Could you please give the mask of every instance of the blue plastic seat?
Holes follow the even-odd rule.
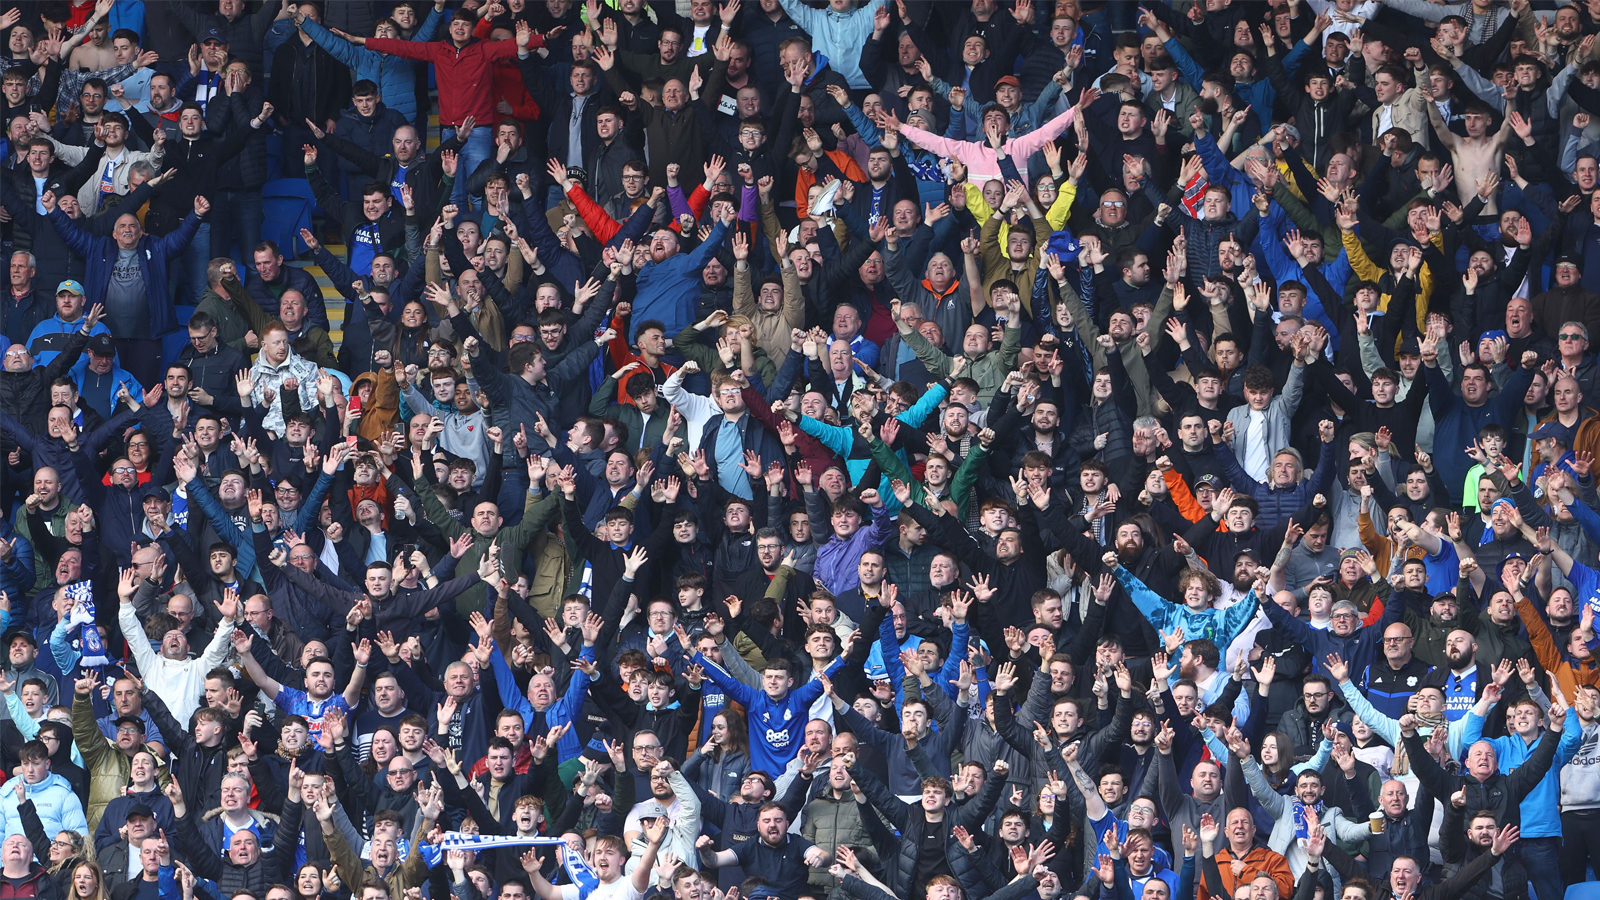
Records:
[[[1564,900],[1600,900],[1600,882],[1592,881],[1587,881],[1573,884],[1567,887]]]
[[[311,217],[317,206],[308,181],[304,179],[279,179],[266,183],[262,189],[262,199],[264,218],[261,239],[274,241],[286,257],[294,258],[301,249],[307,249],[298,234],[300,229],[312,227]]]

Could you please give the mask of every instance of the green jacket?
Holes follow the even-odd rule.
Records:
[[[963,375],[972,379],[979,385],[978,402],[987,407],[1007,375],[1015,367],[1020,347],[1021,333],[1018,323],[1013,322],[1005,329],[1001,348],[988,350],[974,358],[969,357],[969,364]],[[917,329],[900,330],[900,336],[911,348],[930,373],[941,377],[950,375],[953,363],[953,357],[932,346]],[[960,336],[947,336],[947,340],[960,340]]]
[[[900,479],[910,486],[913,504],[919,504],[931,509],[926,488],[916,479],[907,464],[880,439],[875,437],[868,446],[872,456],[885,477],[891,480]],[[979,442],[974,441],[967,456],[952,477],[950,495],[957,505],[959,517],[965,519],[971,495],[971,487],[975,484],[988,451]]]
[[[483,536],[452,516],[439,501],[431,489],[413,491],[397,478],[390,478],[390,489],[408,497],[449,540],[470,532],[473,536],[473,543],[457,564],[458,571],[473,571],[491,543],[499,545],[499,569],[504,573],[516,573],[520,567],[522,556],[534,538],[560,510],[554,494],[538,496],[529,490],[523,517],[517,525],[500,529],[490,537]],[[464,619],[475,611],[482,612],[488,607],[484,586],[475,586],[456,597],[457,610]]]
[[[687,360],[692,360],[698,363],[702,371],[709,373],[724,367],[716,346],[700,343],[698,339],[702,332],[696,325],[692,324],[682,329],[673,339],[673,349]],[[771,384],[777,374],[777,367],[767,354],[766,350],[758,345],[753,344],[753,354],[756,371],[761,377],[764,384]]]
[[[670,417],[671,407],[664,400],[658,401],[657,411],[647,423],[642,411],[633,403],[620,403],[615,401],[619,388],[616,372],[607,377],[593,394],[588,407],[588,414],[603,418],[610,417],[620,421],[629,430],[625,447],[630,454],[636,452],[642,447],[653,448],[660,443]]]
[[[205,312],[215,320],[218,329],[217,340],[237,350],[249,359],[255,351],[245,341],[246,334],[254,328],[250,311],[260,312],[259,306],[240,283],[236,281],[231,283],[224,282],[225,295],[220,295],[213,289],[208,288],[197,307],[196,312]]]

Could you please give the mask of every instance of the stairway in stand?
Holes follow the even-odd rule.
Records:
[[[308,259],[294,259],[291,264],[306,271],[314,276],[321,291],[328,313],[330,328],[330,337],[336,349],[342,346],[343,328],[346,310],[345,299],[334,286],[321,266],[316,265]],[[439,134],[440,128],[438,114],[430,115],[427,143],[430,152],[438,147],[440,140]],[[344,258],[347,248],[341,244],[325,244],[326,249],[337,258]]]

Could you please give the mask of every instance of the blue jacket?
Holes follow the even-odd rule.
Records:
[[[1453,389],[1437,366],[1423,366],[1428,390],[1428,399],[1435,421],[1434,446],[1443,448],[1467,447],[1478,439],[1479,432],[1485,425],[1496,424],[1509,428],[1520,409],[1534,373],[1518,365],[1516,370],[1506,381],[1497,395],[1479,407],[1468,407],[1457,390]],[[1451,493],[1449,504],[1459,505],[1462,501],[1461,490],[1467,471],[1473,464],[1465,453],[1447,452],[1436,455],[1434,462]]]
[[[1378,622],[1359,628],[1347,637],[1340,637],[1330,629],[1316,629],[1288,613],[1276,602],[1260,604],[1274,628],[1306,647],[1312,658],[1314,672],[1326,675],[1325,659],[1330,654],[1337,653],[1349,664],[1351,673],[1366,673],[1377,656],[1377,650],[1381,647],[1382,635],[1388,626],[1401,621],[1404,603],[1386,603],[1383,613]]]
[[[1276,90],[1264,75],[1252,82],[1235,84],[1235,92],[1256,112],[1262,133],[1272,128],[1272,114],[1276,97]],[[1165,41],[1164,46],[1185,81],[1198,92],[1202,89],[1204,71],[1175,37]],[[1244,209],[1236,205],[1236,209]]]
[[[75,322],[66,322],[58,314],[42,321],[32,329],[25,343],[38,366],[48,365],[59,353],[59,349],[43,349],[47,347],[61,347],[71,335],[80,331],[83,324],[83,314],[81,313]],[[105,322],[101,320],[90,333],[91,337],[100,334],[111,334]]]
[[[1521,801],[1521,832],[1528,838],[1563,837],[1559,811],[1561,770],[1577,753],[1583,741],[1583,728],[1574,709],[1569,707],[1557,747],[1555,759],[1543,778]],[[1507,774],[1524,763],[1539,745],[1539,741],[1529,744],[1516,734],[1490,739],[1482,738],[1484,718],[1470,711],[1465,718],[1466,723],[1461,746],[1466,749],[1480,740],[1486,740],[1494,746],[1500,772]],[[1548,739],[1549,735],[1541,732],[1540,740]]]
[[[852,483],[858,482],[873,463],[870,457],[855,457],[851,455],[857,435],[854,429],[830,424],[803,415],[797,422],[801,431],[815,438],[829,450],[844,459]],[[937,410],[947,394],[944,384],[940,382],[929,386],[917,403],[895,416],[901,423],[916,429],[921,429],[925,420]],[[890,514],[897,514],[901,506],[892,491],[889,476],[883,475],[877,488]],[[911,462],[903,448],[894,452],[910,466]]]
[[[810,35],[813,50],[822,54],[837,73],[846,79],[852,89],[863,90],[872,87],[860,67],[859,61],[863,47],[874,28],[873,22],[876,11],[887,0],[876,0],[845,13],[834,12],[831,8],[815,9],[796,0],[780,0],[784,12]],[[818,64],[815,69],[820,72],[822,65]]]
[[[53,773],[37,784],[27,786],[27,798],[33,802],[46,834],[54,835],[64,830],[73,831],[86,836],[90,834],[83,805],[66,779]],[[7,790],[0,800],[0,824],[5,838],[25,834],[19,811],[19,802],[13,790]]]
[[[531,727],[537,713],[526,697],[518,688],[518,682],[497,645],[490,653],[502,707],[522,713],[525,727]],[[567,724],[574,724],[575,715],[581,713],[587,695],[589,676],[581,670],[574,670],[567,691],[543,711],[545,729]],[[577,757],[583,750],[575,727],[567,730],[558,743],[558,759],[563,763]],[[582,646],[579,658],[589,662],[594,662],[595,650],[592,646]]]
[[[1182,628],[1186,641],[1204,638],[1213,641],[1219,649],[1226,650],[1255,616],[1260,601],[1253,590],[1244,600],[1223,610],[1209,608],[1199,611],[1192,610],[1185,605],[1166,600],[1147,587],[1142,580],[1120,565],[1115,572],[1116,577],[1131,600],[1156,630],[1164,636],[1171,634],[1175,628]]]
[[[145,235],[138,246],[140,266],[148,296],[151,319],[151,334],[159,338],[177,329],[177,323],[170,290],[169,263],[189,246],[201,223],[200,218],[191,212],[173,233],[160,237]],[[50,220],[65,243],[87,262],[83,284],[88,293],[87,302],[91,305],[104,303],[119,247],[111,237],[97,237],[82,229],[75,221],[57,209],[50,213]]]
[[[0,520],[0,540],[13,541],[11,560],[0,563],[0,590],[13,598],[19,598],[31,592],[35,579],[35,557],[30,541],[16,532],[10,517]]]
[[[697,652],[693,661],[702,667],[708,677],[731,697],[745,707],[749,731],[750,756],[753,769],[765,772],[775,778],[783,775],[789,762],[796,756],[801,746],[804,729],[810,718],[810,706],[824,693],[821,679],[814,679],[788,693],[780,700],[773,700],[763,690],[749,687],[733,677],[724,669]],[[841,656],[823,674],[831,678],[845,663]]]
[[[677,254],[659,263],[650,263],[639,271],[631,321],[636,329],[638,323],[653,319],[662,321],[668,334],[676,334],[692,322],[698,302],[700,270],[721,246],[727,233],[726,225],[718,221],[706,240],[691,251]]]
[[[319,24],[308,19],[300,26],[313,41],[335,59],[350,69],[352,81],[369,80],[376,84],[384,104],[402,114],[408,123],[416,119],[416,63],[400,57],[369,50],[338,37]],[[425,42],[433,40],[444,15],[436,9],[431,9],[411,40]]]

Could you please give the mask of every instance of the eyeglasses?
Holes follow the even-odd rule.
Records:
[[[1315,692],[1305,691],[1307,692],[1303,692],[1303,698],[1307,700],[1315,700],[1325,698],[1331,696],[1331,691]]]
[[[1579,333],[1563,333],[1558,336],[1561,341],[1570,341],[1587,340],[1587,336]]]
[[[1384,644],[1403,644],[1415,640],[1410,637],[1385,637],[1382,639]]]
[[[746,128],[739,131],[739,136],[763,136],[764,132],[759,129]]]
[[[653,745],[637,745],[632,748],[634,752],[649,753],[659,752],[663,746],[659,744]]]
[[[1122,208],[1125,206],[1125,202],[1121,201],[1102,201],[1100,205],[1106,208]]]

